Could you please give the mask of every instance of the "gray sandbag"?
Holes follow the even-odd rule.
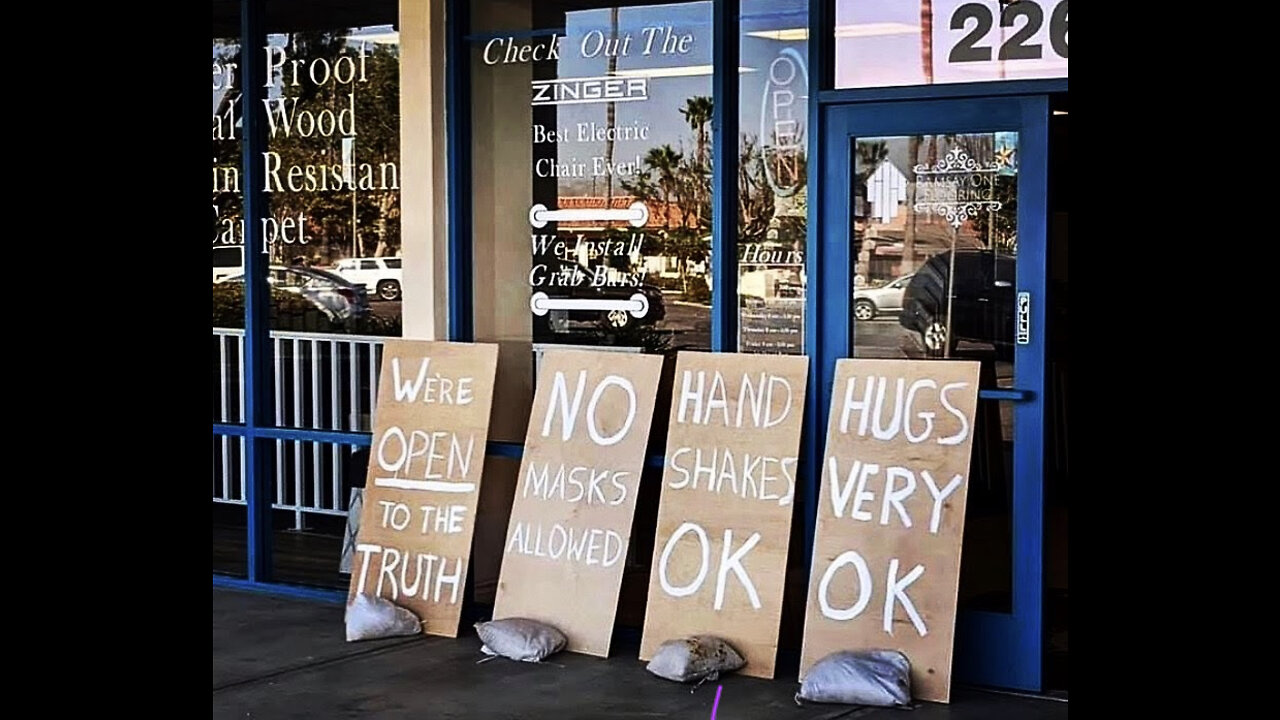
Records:
[[[658,648],[646,669],[659,677],[678,682],[704,682],[715,681],[723,673],[735,671],[745,666],[746,662],[739,652],[723,639],[708,635],[699,635],[666,641]]]
[[[796,696],[797,705],[802,700],[821,703],[834,703],[883,707],[905,707],[911,704],[910,673],[910,662],[903,653],[893,650],[869,650],[865,651],[840,651],[827,655],[812,666],[802,681],[800,692]]]
[[[538,662],[562,650],[567,645],[567,638],[559,629],[542,622],[525,618],[510,618],[486,622],[476,622],[475,628],[483,644],[481,649],[486,655],[503,657],[514,660],[528,662]]]
[[[346,607],[345,617],[346,631],[346,638],[348,642],[363,640],[413,635],[421,633],[421,621],[412,611],[396,605],[385,598],[377,598],[358,593]]]

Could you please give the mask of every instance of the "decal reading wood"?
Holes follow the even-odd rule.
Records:
[[[498,354],[497,345],[390,340],[384,346],[369,468],[352,568],[351,596],[362,593],[386,598],[413,611],[422,620],[424,633],[457,637],[484,459]]]
[[[708,633],[725,639],[741,653],[748,664],[739,672],[756,677],[773,678],[795,493],[796,471],[809,360],[802,356],[680,352],[677,359],[653,559],[640,658],[647,661],[664,641],[683,636]]]
[[[910,659],[912,692],[919,699],[948,703],[961,551],[980,363],[960,361],[841,360],[837,362],[823,466],[801,662],[801,680],[815,662],[833,651],[886,647],[902,651]]]
[[[568,651],[608,657],[640,479],[643,470],[663,358],[656,355],[550,349],[542,360],[509,524],[494,609],[494,618],[524,617],[551,624],[566,633]]]

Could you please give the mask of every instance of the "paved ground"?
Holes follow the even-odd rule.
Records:
[[[616,643],[612,658],[605,660],[565,652],[552,659],[554,664],[533,665],[496,660],[480,664],[479,641],[471,634],[455,639],[428,637],[345,643],[341,607],[218,589],[213,590],[213,718],[249,718],[407,718],[437,720],[460,718],[494,718],[500,720],[576,719],[710,718],[717,686],[723,686],[717,720],[871,718],[903,718],[900,711],[825,705],[796,706],[792,698],[797,688],[794,676],[769,681],[733,676],[690,692],[689,688],[662,680],[646,673],[632,646]],[[1066,720],[1067,703],[960,689],[950,705],[921,704],[910,716],[912,720]]]

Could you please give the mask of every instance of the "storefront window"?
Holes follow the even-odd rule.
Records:
[[[981,363],[980,381],[983,388],[1013,388],[1016,301],[1018,133],[999,133],[859,138],[854,147],[854,250],[852,306],[853,356],[860,358],[973,360]],[[1012,547],[1010,504],[1014,423],[1012,402],[981,401],[978,408],[965,532],[966,551],[961,573],[961,607],[1009,612],[1011,599]]]
[[[995,362],[996,374],[1006,381],[1011,380],[1014,328],[1017,237],[1017,133],[991,133],[968,135],[939,135],[858,139],[855,148],[854,238],[857,245],[853,270],[854,357],[907,358],[983,357]]]
[[[739,352],[804,354],[806,278],[805,267],[807,220],[807,128],[809,89],[807,38],[807,3],[803,0],[751,0],[741,5],[740,82],[737,263],[738,269],[739,320],[738,348]]]
[[[213,200],[213,280],[215,284],[212,347],[214,372],[213,395],[213,423],[241,424],[245,421],[242,376],[242,335],[231,328],[243,327],[244,310],[242,301],[238,302],[239,322],[227,316],[237,311],[235,307],[228,308],[223,317],[219,318],[217,284],[219,279],[242,271],[241,247],[218,247],[219,219],[224,214],[239,216],[243,205],[239,192],[215,192]],[[212,483],[214,542],[213,571],[219,573],[244,576],[246,558],[243,528],[246,524],[244,474],[244,439],[215,434],[212,438]],[[232,89],[233,66],[239,65],[238,17],[229,12],[220,20],[215,12],[214,33],[212,42],[213,96],[213,159],[215,178],[218,166],[237,167],[241,153],[241,141],[230,114],[236,94]]]
[[[513,405],[509,423],[495,419],[494,440],[523,442],[524,430],[520,409],[530,402],[538,358],[547,347],[571,345],[650,353],[710,349],[712,175],[711,130],[712,101],[711,2],[614,7],[603,3],[477,0],[471,8],[471,161],[475,339],[502,345],[499,395]]]
[[[307,6],[270,2],[265,5],[267,36],[261,77],[245,78],[239,41],[217,38],[220,8],[216,4],[213,62],[213,309],[215,422],[244,423],[244,253],[260,253],[266,262],[270,299],[270,388],[276,426],[284,428],[368,432],[371,426],[381,346],[385,338],[401,336],[402,248],[400,225],[400,163],[398,3],[383,1]],[[333,548],[341,539],[352,488],[363,481],[364,469],[348,445],[277,440],[263,442],[271,464],[273,505],[275,580],[344,586]],[[243,572],[245,480],[244,440],[214,436],[214,569],[225,559],[229,572]],[[263,154],[266,205],[258,247],[246,247],[243,195],[243,89],[249,81],[263,88],[267,144]],[[239,31],[239,6],[224,6],[220,25]]]
[[[893,0],[836,0],[834,38],[835,88],[866,88],[1068,77],[1068,0],[922,0],[918,3]]]

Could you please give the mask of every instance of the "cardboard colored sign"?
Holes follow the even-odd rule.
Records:
[[[913,696],[919,699],[948,703],[962,542],[980,365],[976,362],[840,359],[837,364],[824,458],[801,663],[801,679],[818,659],[838,650],[890,648],[904,652],[910,661]]]
[[[730,642],[748,662],[740,673],[756,677],[773,678],[796,488],[796,474],[809,359],[799,356],[680,352],[677,359],[656,534],[640,658],[648,661],[662,642],[694,634],[714,634]]]
[[[548,623],[566,633],[569,651],[608,657],[620,590],[663,360],[662,356],[603,352],[550,350],[542,360],[504,551],[494,610],[494,618],[525,617]]]
[[[384,348],[369,467],[355,551],[349,597],[359,593],[383,597],[414,612],[422,620],[424,633],[456,638],[467,575],[479,490],[483,472],[498,353],[498,345],[389,340]]]

